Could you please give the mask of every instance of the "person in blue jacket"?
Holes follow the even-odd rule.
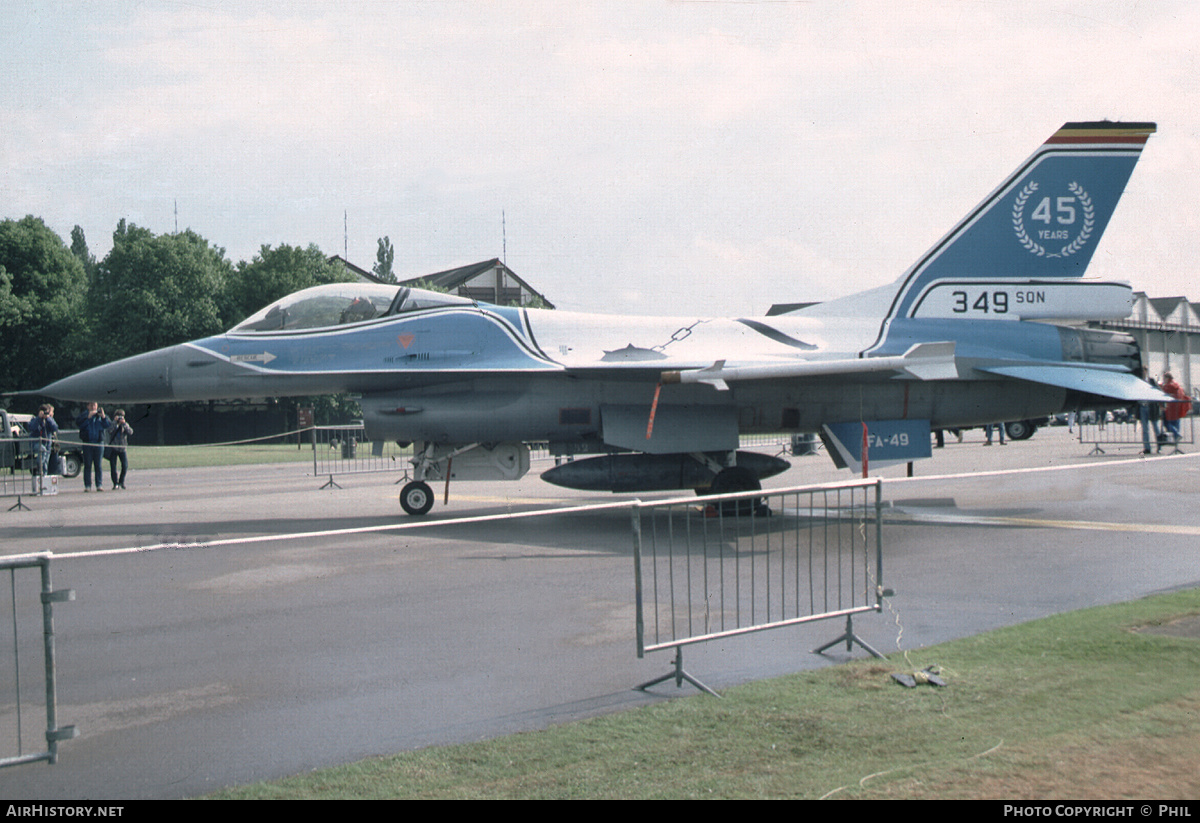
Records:
[[[79,430],[83,454],[83,469],[85,492],[91,491],[93,471],[95,475],[97,491],[103,491],[103,476],[101,460],[103,455],[105,431],[110,427],[111,423],[97,402],[93,401],[88,404],[87,410],[76,418],[76,424]]]
[[[48,462],[54,438],[59,429],[53,417],[53,407],[47,403],[39,407],[37,417],[31,419],[27,425],[28,434],[34,439],[33,450],[38,462],[39,474],[43,476],[47,475]]]

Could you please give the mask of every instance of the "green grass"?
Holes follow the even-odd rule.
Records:
[[[146,446],[129,446],[129,459],[131,466],[140,469],[182,468],[291,462],[306,462],[311,464],[313,460],[312,445],[304,444],[299,448],[294,444],[247,444],[243,445]]]
[[[876,661],[857,662],[729,689],[720,700],[699,695],[547,729],[464,745],[430,748],[220,792],[214,798],[810,798],[1087,798],[1196,797],[1200,784],[1194,765],[1200,752],[1200,640],[1134,632],[1131,628],[1200,613],[1199,589],[1071,613]],[[949,686],[906,689],[892,683],[889,672],[913,670],[937,664]]]

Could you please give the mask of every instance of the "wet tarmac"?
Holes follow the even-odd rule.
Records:
[[[670,684],[645,695],[632,687],[668,671],[671,654],[635,655],[632,552],[628,511],[615,509],[468,523],[462,517],[615,502],[611,494],[566,491],[537,480],[546,462],[518,483],[457,483],[419,525],[400,513],[394,475],[339,477],[340,489],[323,489],[306,464],[130,472],[127,491],[83,494],[78,479],[0,518],[0,555],[53,551],[54,586],[76,590],[76,601],[55,606],[60,721],[78,726],[81,736],[61,745],[59,762],[0,769],[0,796],[12,799],[176,798],[370,756],[431,745],[484,738],[693,693]],[[856,619],[858,633],[882,652],[917,648],[1054,613],[1200,584],[1200,461],[1189,455],[1145,458],[1131,447],[1094,455],[1063,428],[1047,428],[1027,441],[984,447],[981,431],[952,438],[906,480],[904,466],[886,469],[885,583],[896,591],[884,613]],[[688,651],[688,669],[716,688],[864,656],[861,650],[816,656],[810,650],[840,633],[841,626],[822,623],[696,646]],[[767,485],[777,487],[848,479],[820,454],[793,458],[793,468]],[[24,712],[23,749],[38,746],[37,711]],[[21,671],[37,703],[37,657]],[[0,737],[0,757],[15,754],[15,743]],[[7,708],[0,730],[13,726]]]

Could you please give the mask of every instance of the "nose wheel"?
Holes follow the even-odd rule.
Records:
[[[399,498],[401,506],[407,514],[415,516],[426,515],[431,509],[434,502],[434,495],[429,485],[422,481],[415,481],[407,483],[402,489]]]

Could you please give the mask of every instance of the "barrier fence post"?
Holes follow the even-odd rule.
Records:
[[[635,500],[631,508],[631,521],[633,541],[635,573],[635,613],[637,658],[644,658],[644,617],[642,591],[642,569],[641,556],[642,550],[640,501]]]
[[[48,749],[48,762],[53,765],[57,762],[58,742],[78,736],[78,731],[75,726],[59,728],[57,719],[56,660],[56,651],[53,612],[53,603],[73,601],[76,596],[72,588],[55,593],[51,584],[50,558],[45,556],[41,564],[41,597],[43,617],[44,656],[47,726],[46,737]]]
[[[57,763],[58,742],[79,736],[75,726],[59,727],[57,718],[56,661],[55,635],[53,617],[53,604],[75,600],[74,590],[69,589],[54,591],[51,580],[50,554],[0,560],[0,567],[10,572],[12,598],[14,686],[17,752],[15,756],[0,757],[0,768],[41,761]],[[17,595],[15,580],[17,569],[40,568],[40,601],[42,616],[44,693],[45,698],[46,728],[45,732],[46,750],[30,754],[24,754],[22,735],[21,682]]]

